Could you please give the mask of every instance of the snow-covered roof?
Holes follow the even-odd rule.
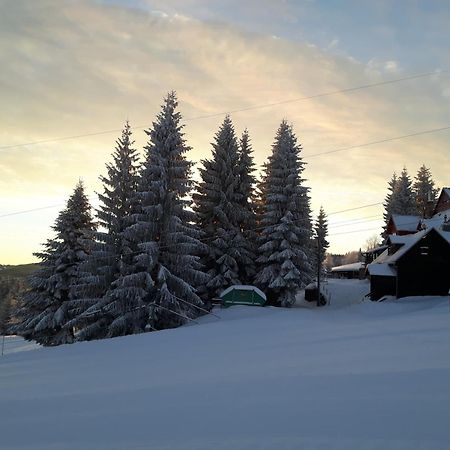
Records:
[[[436,231],[450,244],[450,231],[443,231],[440,226],[438,227],[430,227],[416,233],[404,236],[389,235],[389,241],[393,244],[398,244],[403,245],[394,253],[389,256],[388,250],[385,251],[368,266],[369,273],[373,275],[373,270],[383,270],[377,268],[373,269],[373,265],[393,264],[409,251],[417,242],[425,236],[433,229]]]
[[[414,235],[408,234],[410,235],[390,235],[389,234],[388,239],[391,244],[398,245],[402,245],[409,241]]]
[[[406,215],[392,214],[391,218],[394,223],[397,230],[408,231],[416,231],[420,220],[420,216]]]
[[[251,285],[232,285],[225,289],[220,295],[220,297],[222,297],[233,290],[250,290],[254,291],[265,300],[267,300],[266,296],[260,289],[255,286]]]
[[[427,227],[428,228],[434,227],[436,228],[440,226],[444,223],[445,219],[450,220],[450,209],[437,213],[432,218],[428,219],[424,219],[423,222]]]
[[[368,270],[371,275],[395,276],[395,269],[391,266],[410,250],[413,246],[425,236],[433,229],[434,229],[445,239],[450,243],[450,232],[445,232],[440,229],[434,228],[428,228],[414,234],[403,236],[390,235],[389,239],[392,244],[401,244],[402,246],[394,253],[390,255],[388,249],[384,252],[370,264],[368,266]]]
[[[368,254],[377,253],[384,251],[387,247],[387,245],[382,245],[378,246],[369,250],[365,251],[364,254]]]
[[[390,263],[396,262],[416,244],[423,237],[430,232],[431,228],[420,231],[410,236],[409,235],[410,239],[406,240],[402,247],[397,251],[386,259],[385,262]]]
[[[395,268],[386,263],[372,263],[367,266],[368,271],[370,275],[377,276],[396,276],[396,272]]]
[[[338,266],[332,268],[331,271],[334,272],[353,271],[358,271],[365,266],[363,262],[357,262],[355,263],[354,263]]]
[[[388,252],[388,248],[380,254],[371,264],[378,264],[382,263],[390,256]]]

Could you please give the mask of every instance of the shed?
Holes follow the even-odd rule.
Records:
[[[264,306],[267,300],[266,296],[261,290],[254,286],[250,285],[232,285],[226,289],[221,293],[220,297],[222,301],[222,306],[226,307],[233,305],[245,305]]]

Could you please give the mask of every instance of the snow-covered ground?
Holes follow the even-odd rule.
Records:
[[[0,449],[12,449],[63,450],[69,449],[242,450],[338,449],[343,450],[448,450],[450,446],[450,318],[448,298],[423,298],[379,303],[359,302],[369,288],[361,281],[333,280],[328,284],[333,296],[331,306],[321,308],[301,307],[286,309],[237,306],[218,311],[222,320],[210,316],[200,319],[200,324],[162,332],[9,354],[0,359]]]
[[[24,340],[24,339],[17,336],[0,336],[0,354],[2,351],[4,355],[12,353],[34,350],[41,347],[39,345],[33,342],[29,342]]]

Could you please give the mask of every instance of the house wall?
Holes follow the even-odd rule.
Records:
[[[434,214],[445,211],[450,209],[450,197],[445,193],[447,192],[443,191],[442,192],[439,198],[434,211]]]
[[[425,238],[420,240],[406,255],[397,262],[397,297],[424,295],[447,295],[450,288],[450,246],[437,232],[430,232]]]
[[[396,277],[392,276],[379,276],[371,275],[370,278],[370,294],[371,300],[375,301],[386,295],[391,295],[396,296]]]

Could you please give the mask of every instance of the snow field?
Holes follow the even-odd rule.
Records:
[[[65,449],[252,450],[336,449],[343,450],[442,450],[450,448],[450,318],[448,298],[404,299],[398,302],[358,303],[368,286],[357,280],[329,280],[335,303],[323,308],[264,308],[239,306],[217,311],[222,320],[209,316],[200,319],[200,324],[159,332],[11,354],[0,359],[0,449]]]

